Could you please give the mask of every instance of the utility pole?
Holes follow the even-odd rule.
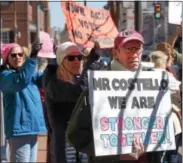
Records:
[[[37,38],[39,38],[40,32],[40,2],[37,2],[37,28],[36,35],[37,33]]]
[[[84,6],[87,6],[87,2],[88,1],[84,0]]]
[[[135,1],[134,3],[136,4],[134,4],[135,10],[135,30],[141,33],[142,33],[142,30],[143,23],[142,19],[143,21],[142,16],[142,4],[141,3],[143,2],[139,1]]]
[[[165,6],[165,3],[163,7],[164,7],[164,25],[165,37],[165,41],[168,41],[168,33],[169,35],[168,30],[168,8],[169,7]]]
[[[17,31],[18,33],[17,29],[18,31],[17,18],[16,3],[16,0],[14,0],[14,42],[17,42]]]

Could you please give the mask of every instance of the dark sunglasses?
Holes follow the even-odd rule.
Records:
[[[66,57],[68,60],[69,61],[74,61],[76,57],[79,61],[83,60],[83,56],[82,55],[72,56],[70,55]]]
[[[24,54],[22,53],[12,53],[9,55],[13,58],[16,58],[18,54],[19,57],[23,57]]]

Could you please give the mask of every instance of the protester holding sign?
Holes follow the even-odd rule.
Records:
[[[75,146],[77,141],[80,142],[80,150],[83,151],[87,151],[89,155],[89,160],[91,163],[96,162],[94,163],[99,163],[106,162],[104,163],[119,162],[123,162],[127,161],[137,163],[141,162],[143,163],[147,162],[149,163],[160,162],[160,156],[158,152],[156,152],[156,157],[154,153],[152,153],[146,154],[146,158],[145,156],[139,157],[142,153],[143,151],[143,147],[141,143],[139,141],[135,140],[133,146],[135,147],[132,154],[128,155],[114,156],[109,156],[97,157],[93,156],[93,152],[94,150],[91,145],[90,145],[93,139],[92,136],[93,134],[91,130],[90,126],[88,126],[88,130],[86,132],[86,124],[85,127],[85,131],[82,131],[82,127],[84,127],[84,123],[90,125],[92,124],[87,121],[91,121],[90,117],[82,118],[86,121],[81,123],[81,114],[83,114],[83,116],[89,116],[89,114],[86,114],[86,111],[81,112],[82,108],[89,107],[89,104],[86,105],[85,98],[87,99],[87,97],[83,96],[83,100],[79,99],[81,103],[77,103],[73,115],[70,120],[70,125],[75,123],[78,126],[76,128],[72,128],[72,126],[68,126],[67,137],[68,141]],[[114,43],[113,54],[113,58],[114,58],[111,63],[111,70],[116,71],[128,71],[137,72],[142,70],[143,69],[140,63],[143,50],[144,39],[143,38],[139,33],[133,30],[125,30],[121,32],[117,35],[117,36]],[[85,132],[86,136],[82,135],[82,140],[81,141],[80,137],[76,137],[73,135],[80,135]],[[74,113],[76,117],[77,116],[80,116],[80,118],[78,119],[74,117]],[[92,70],[99,70],[94,66]],[[87,144],[86,140],[91,140]],[[79,111],[77,115],[77,110]],[[78,120],[74,122],[73,120]],[[107,80],[105,83],[107,84]],[[74,134],[74,130],[76,134]],[[83,146],[82,144],[83,141]]]
[[[4,103],[5,131],[6,137],[9,141],[10,157],[10,162],[37,162],[38,139],[36,135],[46,132],[45,122],[44,121],[42,105],[39,92],[38,87],[41,87],[41,81],[42,73],[36,73],[35,70],[37,63],[36,59],[40,46],[39,41],[36,41],[33,47],[31,53],[30,58],[25,56],[23,49],[21,46],[15,43],[5,44],[3,48],[3,54],[2,56],[4,61],[0,71],[0,87],[2,90]]]

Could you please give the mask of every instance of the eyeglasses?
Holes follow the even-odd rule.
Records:
[[[127,53],[136,52],[142,52],[143,50],[143,48],[135,47],[123,47],[120,49],[125,49],[123,50]]]
[[[74,56],[70,55],[66,57],[68,60],[69,61],[74,61],[76,57],[78,60],[79,61],[83,60],[83,56],[81,55]]]
[[[18,57],[16,56],[23,57],[24,54],[22,53],[12,53],[9,55],[13,58],[14,58]]]

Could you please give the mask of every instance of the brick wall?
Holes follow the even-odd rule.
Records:
[[[17,2],[12,2],[10,5],[6,6],[4,6],[0,5],[0,13],[1,17],[3,20],[3,28],[8,28],[14,31],[15,25],[15,16],[13,15],[17,15],[17,19],[18,31],[22,32],[21,33],[21,38],[17,38],[17,42],[21,45],[23,46],[27,46],[29,45],[30,37],[30,32],[28,28],[29,27],[29,23],[32,23],[36,25],[37,27],[37,1],[15,1]],[[40,16],[40,27],[47,32],[49,32],[49,15],[47,12],[49,11],[46,11],[42,10],[43,6],[41,7]],[[42,5],[46,6],[44,7],[49,7],[48,4],[48,2],[43,2],[45,3],[44,5],[42,1]],[[32,8],[32,11],[30,11],[30,8]]]
[[[29,45],[28,44],[28,7],[27,2],[23,2],[24,1],[20,2],[15,2],[8,6],[1,6],[1,10],[0,13],[3,20],[3,28],[9,28],[14,31],[15,23],[15,15],[14,17],[15,13],[17,18],[17,23],[18,31],[22,32],[21,33],[21,37],[18,39],[17,37],[17,41],[20,45],[25,46]],[[16,12],[14,12],[15,10],[13,9],[16,9]]]

